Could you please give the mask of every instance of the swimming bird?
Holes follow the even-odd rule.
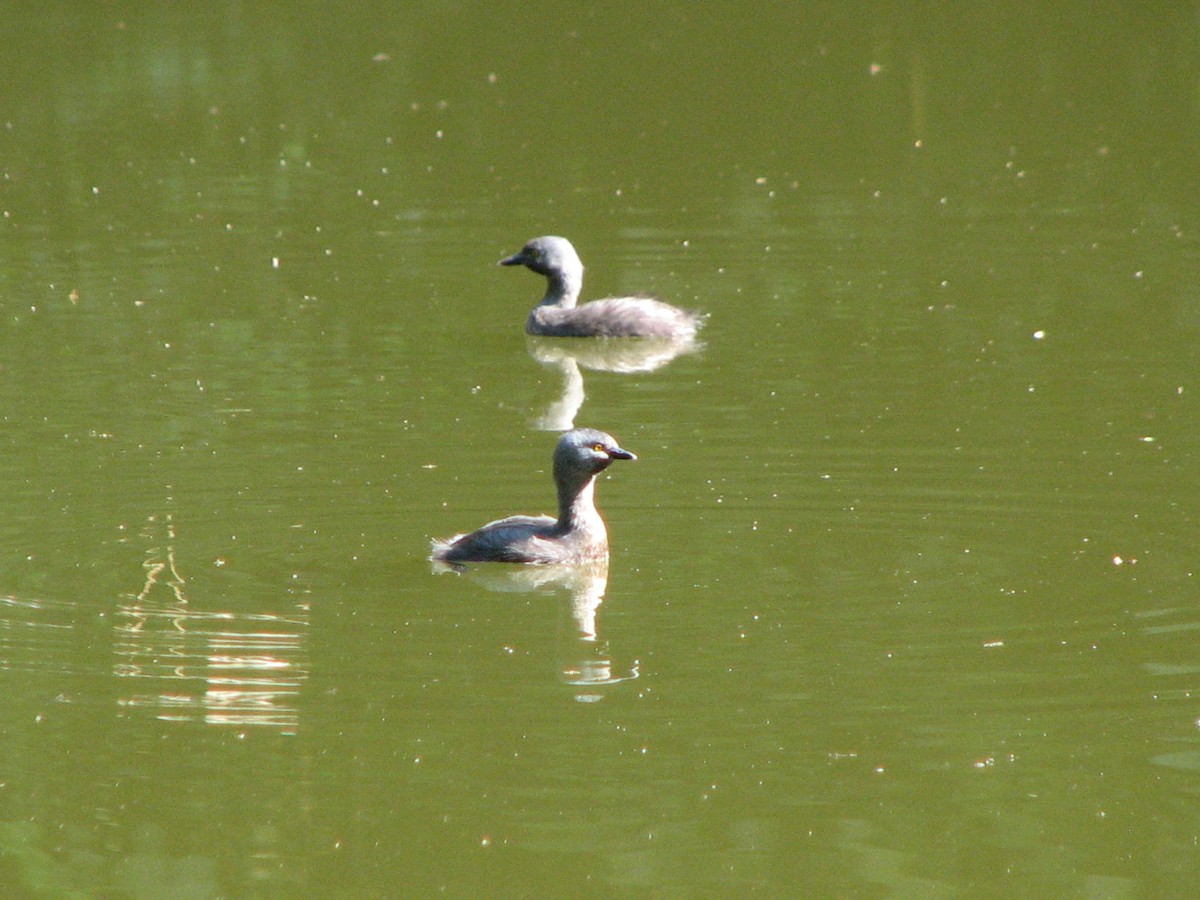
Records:
[[[553,474],[557,489],[559,513],[557,519],[549,516],[513,516],[491,522],[472,532],[432,542],[432,559],[452,563],[489,561],[536,564],[577,564],[608,557],[607,529],[594,503],[594,479],[615,460],[635,460],[635,454],[621,448],[611,435],[594,429],[579,428],[568,432],[559,439],[553,455]]]
[[[502,266],[522,265],[547,278],[547,293],[527,318],[526,332],[533,335],[580,337],[657,337],[683,341],[693,339],[703,323],[703,317],[695,311],[681,309],[658,300],[643,296],[617,297],[597,300],[576,306],[582,286],[584,267],[571,243],[563,237],[543,236],[531,240],[518,252],[499,261]]]

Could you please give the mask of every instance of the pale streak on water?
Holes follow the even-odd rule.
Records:
[[[161,538],[162,544],[146,551],[145,581],[138,593],[121,596],[114,610],[113,675],[119,679],[117,704],[123,715],[146,713],[164,721],[195,722],[219,726],[267,728],[294,735],[300,726],[299,695],[308,675],[306,640],[310,623],[306,608],[297,608],[290,616],[197,609],[189,599],[186,580],[176,566],[174,525],[169,512],[161,518],[151,517],[141,535],[147,539]]]

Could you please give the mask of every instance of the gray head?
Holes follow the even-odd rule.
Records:
[[[550,278],[567,278],[574,282],[582,280],[583,266],[581,260],[570,242],[566,238],[555,236],[542,236],[528,241],[521,251],[499,261],[499,265],[508,266],[523,265],[535,272]]]
[[[553,456],[554,477],[560,487],[584,483],[607,468],[615,460],[635,460],[635,454],[621,448],[612,436],[599,430],[587,428],[578,428],[564,434],[557,443]]]

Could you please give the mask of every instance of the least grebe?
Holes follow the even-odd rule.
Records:
[[[490,561],[539,564],[576,564],[607,557],[608,548],[605,524],[594,504],[594,478],[615,460],[634,460],[636,456],[620,447],[613,437],[596,429],[578,428],[564,434],[557,443],[553,458],[553,472],[558,494],[559,515],[557,519],[547,516],[514,516],[491,522],[472,532],[433,542],[432,559],[453,563]]]
[[[694,311],[680,309],[658,300],[640,296],[607,298],[576,306],[582,286],[584,268],[574,248],[567,239],[555,236],[543,236],[529,241],[520,252],[500,260],[500,265],[509,266],[522,265],[547,278],[547,292],[540,302],[531,312],[525,325],[528,334],[565,337],[657,337],[683,341],[692,339],[703,322],[702,316]]]

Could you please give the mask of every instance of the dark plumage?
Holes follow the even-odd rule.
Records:
[[[615,460],[634,460],[636,456],[620,447],[610,435],[594,429],[580,428],[565,433],[556,444],[553,460],[553,471],[558,494],[558,519],[547,516],[514,516],[491,522],[472,532],[433,542],[432,559],[452,563],[489,561],[540,564],[575,564],[608,557],[608,545],[605,524],[594,504],[594,478]]]
[[[640,296],[600,299],[576,306],[582,286],[584,268],[575,250],[567,239],[555,236],[544,236],[529,241],[520,252],[500,260],[500,265],[509,266],[522,265],[547,278],[547,291],[540,303],[531,311],[526,324],[527,333],[534,335],[578,337],[657,337],[683,341],[693,339],[703,323],[703,317],[697,312],[681,309],[655,299]]]

